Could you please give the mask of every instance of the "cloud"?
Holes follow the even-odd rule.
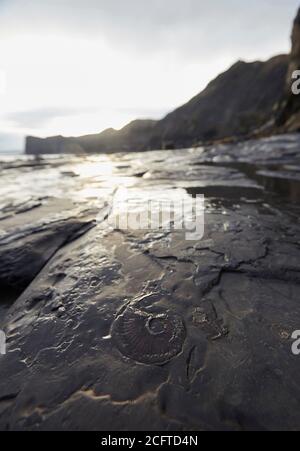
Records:
[[[266,59],[276,54],[289,51],[291,25],[299,4],[299,0],[253,0],[249,3],[237,0],[39,0],[0,0],[0,73],[5,70],[7,82],[6,90],[2,90],[0,106],[0,128],[1,132],[33,133],[43,136],[56,134],[77,135],[98,132],[108,127],[120,128],[128,122],[139,117],[159,118],[199,93],[207,83],[239,59],[249,60]],[[4,148],[7,141],[0,141],[0,148]]]
[[[77,108],[39,108],[39,109],[20,111],[15,112],[7,114],[3,119],[13,124],[14,126],[22,128],[39,129],[45,126],[53,120],[61,117],[72,116],[88,112],[95,112],[94,108],[85,108],[81,109]]]
[[[69,107],[61,108],[54,108],[43,108],[13,112],[2,116],[2,120],[11,124],[11,126],[23,129],[41,129],[48,126],[54,120],[70,117],[74,119],[76,116],[95,115],[99,117],[104,114],[106,114],[109,109],[111,114],[115,114],[119,115],[132,116],[138,118],[150,118],[154,117],[158,118],[163,116],[166,112],[166,110],[159,110],[155,109],[134,107],[130,108],[122,107],[116,109],[88,107],[68,108]]]
[[[203,57],[214,57],[221,52],[237,53],[241,56],[247,56],[247,52],[258,45],[270,49],[277,45],[282,47],[287,45],[291,21],[298,5],[298,0],[254,0],[250,2],[242,2],[238,0],[150,0],[53,0],[49,1],[31,0],[5,0],[0,7],[0,33],[33,32],[79,34],[86,37],[100,36],[112,45],[134,52],[159,52],[179,53],[182,58]]]

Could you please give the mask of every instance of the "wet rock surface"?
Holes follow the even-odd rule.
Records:
[[[0,430],[300,430],[300,391],[299,358],[291,353],[291,332],[300,329],[300,246],[299,199],[300,138],[297,134],[258,141],[198,149],[82,157],[62,156],[39,159],[24,157],[1,160],[0,255],[0,328],[7,333],[7,354],[0,357]],[[205,233],[201,240],[189,241],[182,230],[122,230],[105,226],[112,202],[121,186],[136,194],[149,190],[158,197],[168,189],[177,194],[205,194]]]

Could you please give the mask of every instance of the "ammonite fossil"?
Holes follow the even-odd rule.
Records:
[[[163,364],[175,357],[181,351],[185,337],[185,328],[181,318],[177,315],[167,313],[159,314],[153,314],[139,310],[133,307],[128,307],[122,314],[117,317],[112,326],[112,337],[116,345],[122,354],[136,361],[146,364]]]

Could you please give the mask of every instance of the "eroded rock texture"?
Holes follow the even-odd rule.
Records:
[[[300,139],[296,134],[230,146],[219,146],[202,149],[94,157],[56,157],[41,159],[6,160],[1,162],[0,263],[0,327],[7,333],[7,354],[0,357],[0,430],[300,430],[300,359],[291,353],[291,333],[300,328],[300,236],[299,209]],[[176,193],[205,194],[205,234],[202,240],[187,241],[182,230],[116,230],[105,225],[112,201],[120,187],[127,187],[129,192],[142,194],[146,189],[159,195],[169,189]]]

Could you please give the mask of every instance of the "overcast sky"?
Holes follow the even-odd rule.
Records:
[[[169,111],[185,102],[204,88],[209,81],[240,58],[247,61],[268,58],[276,54],[288,52],[290,47],[290,34],[293,20],[300,2],[295,0],[253,0],[249,2],[238,0],[0,0],[0,151],[22,148],[24,136],[30,134],[41,136],[60,134],[76,136],[100,131],[108,127],[119,128],[135,118],[159,118]]]

